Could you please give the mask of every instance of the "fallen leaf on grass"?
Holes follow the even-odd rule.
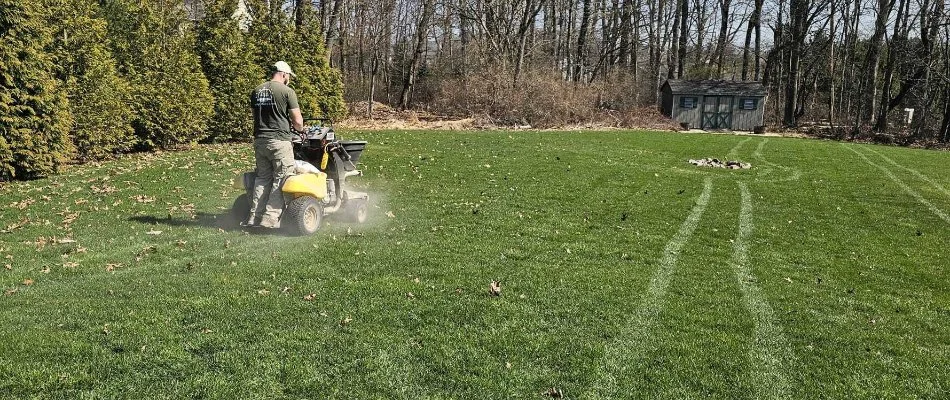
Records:
[[[155,201],[155,197],[150,197],[143,195],[138,195],[138,196],[131,197],[136,201],[140,203],[151,203]]]
[[[390,218],[395,218],[395,216],[393,212],[391,211],[387,211],[385,215]]]
[[[8,289],[3,293],[8,296],[9,296],[14,294],[18,292],[18,288],[10,288],[12,289]]]
[[[145,232],[147,233],[145,234],[149,235],[158,235],[162,234],[163,231],[157,230],[153,230]]]
[[[13,268],[11,264],[5,264],[4,267],[6,270],[11,271]]]
[[[180,247],[184,247],[187,243],[187,241],[181,240],[177,240],[176,243],[177,246]]]
[[[506,361],[505,365],[506,369],[510,369],[512,368],[512,364],[511,363]]]
[[[51,272],[51,268],[48,266],[46,266],[40,271],[45,274],[49,274]]]
[[[123,266],[120,264],[113,264],[109,263],[111,264],[106,264],[105,269],[108,272],[114,272],[116,268],[120,268]]]
[[[492,280],[490,284],[489,290],[489,294],[493,296],[500,296],[502,288],[501,287],[501,283],[500,281]]]
[[[786,281],[789,283],[793,283],[792,279],[788,277],[786,277],[785,280]]]
[[[345,326],[349,325],[352,321],[353,319],[349,316],[347,316],[341,320],[340,323],[341,326]]]
[[[256,292],[260,295],[263,296],[269,295],[268,294],[270,293],[269,290],[265,289],[261,289]]]
[[[9,233],[16,230],[20,229],[26,225],[30,222],[29,218],[24,218],[19,221],[19,222],[8,225],[5,229],[1,230],[0,229],[0,233]]]
[[[407,298],[410,299],[414,299],[415,297],[415,296],[412,292],[408,292],[407,294]]]
[[[79,264],[74,262],[67,262],[61,265],[65,268],[75,268],[79,266]]]
[[[553,387],[544,392],[543,395],[548,396],[552,398],[559,398],[557,399],[563,398],[563,391],[560,389]]]
[[[212,330],[208,328],[203,328],[201,331],[202,334],[208,334],[213,333],[213,330]]]
[[[34,282],[34,280],[32,279],[27,278],[22,281],[22,284],[26,286],[31,286]]]
[[[312,301],[316,298],[316,294],[312,293],[303,296],[303,300],[308,301]]]

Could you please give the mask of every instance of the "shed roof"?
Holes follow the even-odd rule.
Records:
[[[672,94],[689,94],[712,95],[734,95],[767,96],[767,89],[758,81],[738,81],[716,80],[677,80],[671,79],[665,83],[670,86]]]

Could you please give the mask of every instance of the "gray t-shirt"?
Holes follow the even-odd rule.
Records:
[[[268,81],[254,89],[250,96],[250,104],[253,111],[254,121],[254,137],[271,138],[282,140],[291,140],[291,134],[290,109],[299,108],[298,100],[294,90],[280,82]]]

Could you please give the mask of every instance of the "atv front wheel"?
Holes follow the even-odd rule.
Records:
[[[358,200],[350,200],[347,205],[347,216],[349,220],[360,224],[365,223],[368,217],[368,209],[367,204],[365,200],[360,199]]]
[[[281,219],[281,226],[286,228],[291,234],[300,235],[310,235],[316,232],[321,226],[323,215],[323,205],[317,200],[310,196],[303,196],[295,199],[287,206]]]

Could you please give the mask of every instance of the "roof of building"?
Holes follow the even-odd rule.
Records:
[[[767,96],[767,89],[758,81],[738,81],[716,80],[680,80],[671,79],[666,81],[670,88],[673,94],[725,95],[738,95]]]

